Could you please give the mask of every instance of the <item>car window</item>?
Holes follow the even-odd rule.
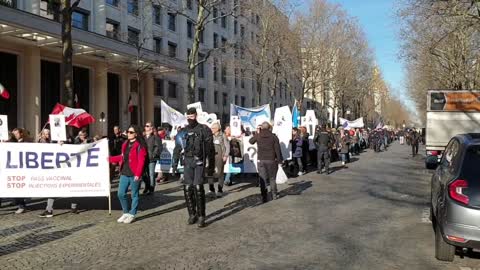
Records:
[[[477,179],[480,174],[480,146],[476,145],[478,146],[472,146],[467,149],[464,160],[462,166],[462,176],[468,181],[472,179]]]
[[[454,142],[454,140],[452,140],[447,146],[442,158],[441,165],[444,169],[447,169],[450,165],[450,163],[452,159],[452,149]]]
[[[444,153],[441,163],[442,168],[447,172],[451,174],[454,174],[457,170],[459,164],[458,164],[460,157],[459,158],[460,150],[460,143],[455,139],[453,139],[448,145]]]

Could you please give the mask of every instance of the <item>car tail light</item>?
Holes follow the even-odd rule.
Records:
[[[449,193],[451,198],[456,201],[462,203],[466,205],[468,205],[469,201],[469,197],[468,196],[464,194],[464,190],[469,187],[468,186],[468,181],[458,179],[454,181],[449,185]]]
[[[451,241],[461,243],[465,243],[468,241],[465,239],[460,237],[454,236],[446,235],[446,238]]]
[[[440,151],[427,151],[427,156],[438,156],[440,153]]]

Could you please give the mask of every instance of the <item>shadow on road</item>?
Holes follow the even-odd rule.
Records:
[[[0,246],[0,256],[4,256],[10,254],[20,251],[22,251],[33,248],[54,241],[67,237],[77,232],[94,226],[94,224],[84,224],[71,229],[52,232],[42,233],[46,228],[39,229],[23,237],[17,238],[15,242],[5,245]]]
[[[212,213],[207,216],[207,225],[209,225],[224,219],[241,211],[247,208],[253,208],[263,204],[261,199],[260,194],[253,194],[248,196],[227,204],[222,208]],[[281,198],[290,195],[300,195],[306,190],[312,186],[312,181],[302,181],[297,183],[289,184],[289,187],[279,192]]]

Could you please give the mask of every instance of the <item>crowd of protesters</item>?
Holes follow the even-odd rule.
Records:
[[[390,144],[396,139],[402,144],[412,145],[412,154],[416,156],[421,137],[415,129],[391,131],[382,128],[374,129],[358,129],[330,128],[326,126],[317,126],[314,137],[309,134],[306,127],[293,128],[291,140],[291,159],[287,160],[282,154],[278,137],[272,133],[272,127],[269,122],[261,123],[253,133],[241,127],[241,134],[233,137],[229,124],[223,126],[216,122],[209,127],[196,122],[196,110],[188,110],[188,124],[174,129],[168,126],[155,127],[151,121],[146,122],[143,128],[132,124],[123,133],[119,126],[114,126],[109,141],[111,181],[119,178],[118,197],[123,213],[117,222],[129,224],[135,221],[140,201],[140,191],[144,182],[143,195],[147,196],[155,193],[155,185],[178,177],[184,188],[184,192],[189,218],[188,224],[198,223],[200,227],[205,226],[205,197],[218,198],[225,196],[228,192],[224,186],[234,185],[235,175],[230,172],[224,173],[224,167],[227,162],[235,165],[243,162],[244,155],[243,138],[249,137],[249,143],[257,145],[257,184],[260,188],[261,199],[264,203],[271,199],[279,199],[279,194],[275,179],[280,165],[289,177],[301,176],[312,171],[327,175],[332,173],[331,162],[341,161],[342,166],[336,169],[347,168],[347,164],[352,162],[352,157],[359,155],[366,149],[371,149],[376,152],[387,151]],[[20,128],[12,130],[10,142],[26,142],[72,144],[83,144],[101,139],[101,136],[89,137],[86,129],[79,130],[76,137],[70,137],[65,141],[57,142],[51,141],[49,129],[43,129],[35,141],[27,131]],[[165,140],[173,140],[175,144],[172,155],[172,169],[168,174],[156,171],[155,168],[163,150]],[[17,207],[16,215],[26,212],[26,198],[18,198],[13,201]],[[49,198],[45,210],[39,217],[53,217],[54,198]],[[77,203],[71,203],[71,213],[79,214]],[[208,194],[204,190],[204,184],[208,184]],[[128,190],[131,190],[131,201],[128,200]]]

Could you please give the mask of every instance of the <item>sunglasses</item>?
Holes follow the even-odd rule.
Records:
[[[133,131],[127,131],[128,134],[135,134],[137,132]]]

